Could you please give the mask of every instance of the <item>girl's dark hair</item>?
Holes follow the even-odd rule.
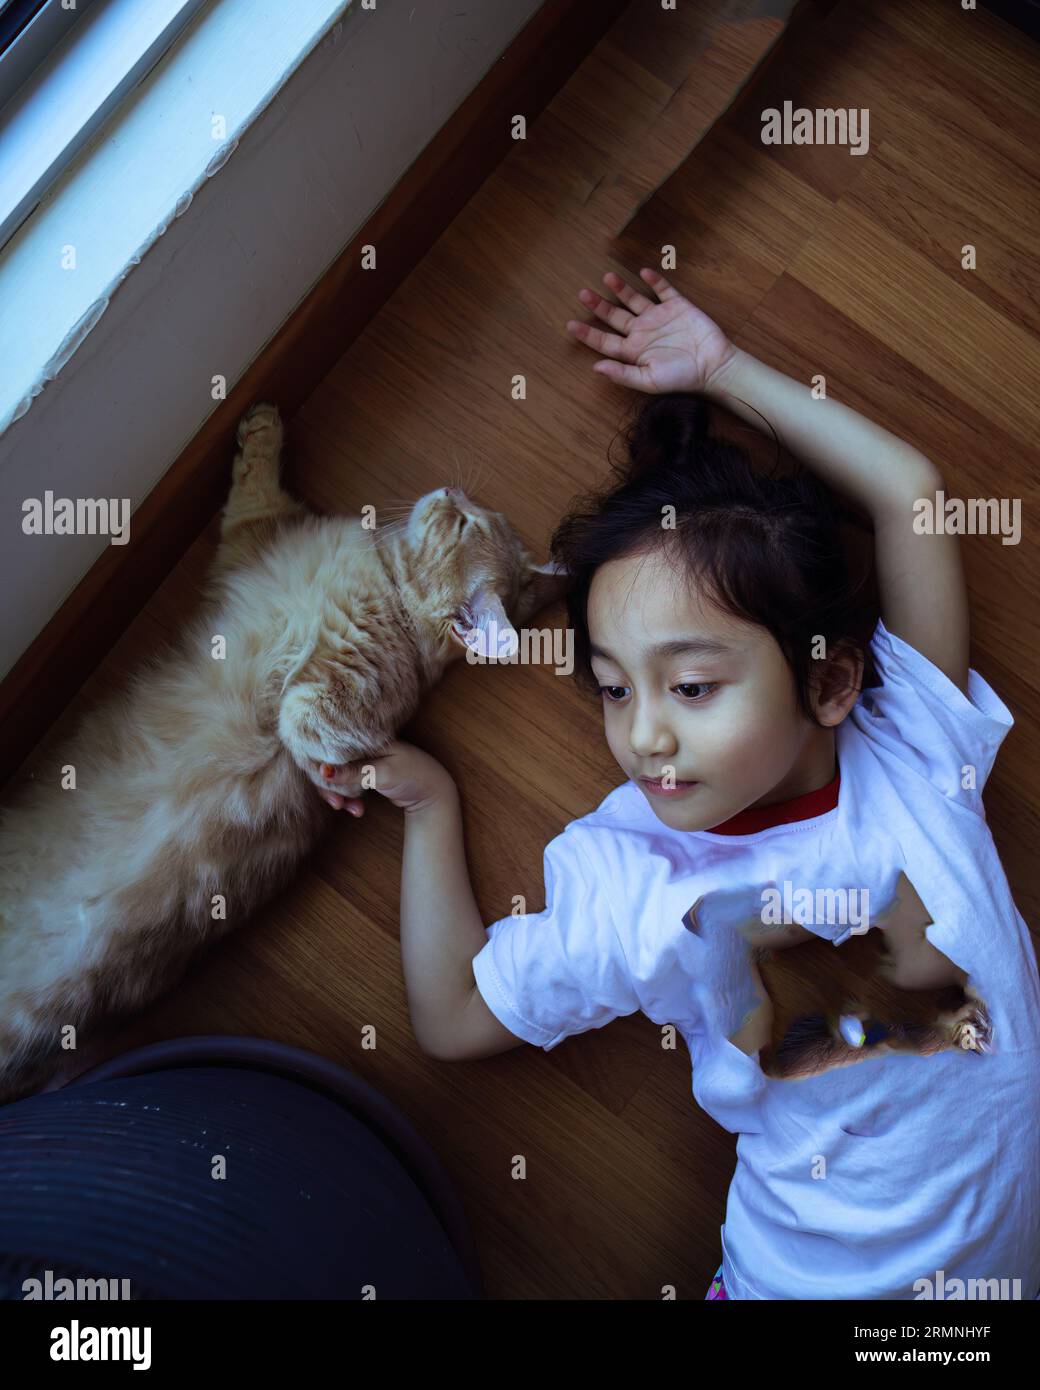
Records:
[[[793,672],[800,710],[816,724],[809,693],[829,664],[812,658],[814,639],[823,636],[828,659],[842,646],[864,657],[864,686],[874,683],[868,644],[874,621],[857,601],[869,575],[850,580],[840,521],[859,518],[837,503],[823,483],[803,467],[788,475],[770,476],[755,470],[746,449],[710,434],[710,406],[704,399],[674,392],[648,400],[626,432],[628,462],[612,466],[616,478],[603,490],[576,499],[553,535],[549,553],[571,574],[567,597],[569,620],[575,634],[575,675],[582,687],[599,693],[590,663],[587,600],[595,571],[610,560],[664,548],[690,583],[701,580],[704,597],[723,611],[763,627],[773,635]]]

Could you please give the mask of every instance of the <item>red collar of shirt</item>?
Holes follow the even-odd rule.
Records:
[[[821,788],[788,800],[761,807],[749,807],[710,829],[708,833],[726,835],[744,835],[753,834],[773,826],[820,816],[837,807],[839,796],[840,768],[830,783]]]

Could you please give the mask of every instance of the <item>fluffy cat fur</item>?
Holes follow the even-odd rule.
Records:
[[[522,624],[563,590],[550,566],[535,565],[504,517],[475,505],[457,489],[440,489],[418,500],[405,524],[374,533],[356,518],[312,516],[279,486],[282,427],[276,408],[259,404],[242,419],[218,551],[206,586],[207,607],[176,647],[141,670],[125,693],[92,712],[0,820],[0,1101],[33,1091],[57,1069],[64,1026],[137,1009],[173,983],[198,947],[244,922],[289,876],[315,842],[327,813],[314,787],[323,783],[313,761],[337,764],[378,755],[417,709],[421,695],[465,649],[467,634],[493,620]],[[75,767],[75,790],[61,789],[61,768]],[[226,659],[213,659],[213,638],[226,638]],[[226,919],[212,916],[215,894],[226,901]]]

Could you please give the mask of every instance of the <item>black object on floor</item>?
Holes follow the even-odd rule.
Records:
[[[360,1078],[311,1053],[257,1038],[188,1038],[136,1050],[97,1068],[61,1090],[32,1096],[0,1108],[0,1298],[23,1299],[25,1279],[70,1278],[129,1280],[129,1298],[218,1299],[364,1299],[469,1299],[481,1297],[479,1266],[460,1204],[437,1158],[400,1112]]]
[[[982,7],[991,11],[1040,42],[1040,3],[1036,0],[980,0]]]

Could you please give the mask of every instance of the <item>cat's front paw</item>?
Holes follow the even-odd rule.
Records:
[[[343,765],[338,765],[319,760],[308,759],[305,770],[310,781],[322,792],[334,792],[345,798],[360,798],[366,789],[360,777],[356,775],[348,780],[348,776]]]
[[[308,778],[317,789],[321,798],[335,810],[346,810],[356,817],[362,816],[364,809],[363,793],[366,789],[359,780],[346,780],[349,775],[342,766],[335,766],[325,762],[310,760],[306,770]]]

